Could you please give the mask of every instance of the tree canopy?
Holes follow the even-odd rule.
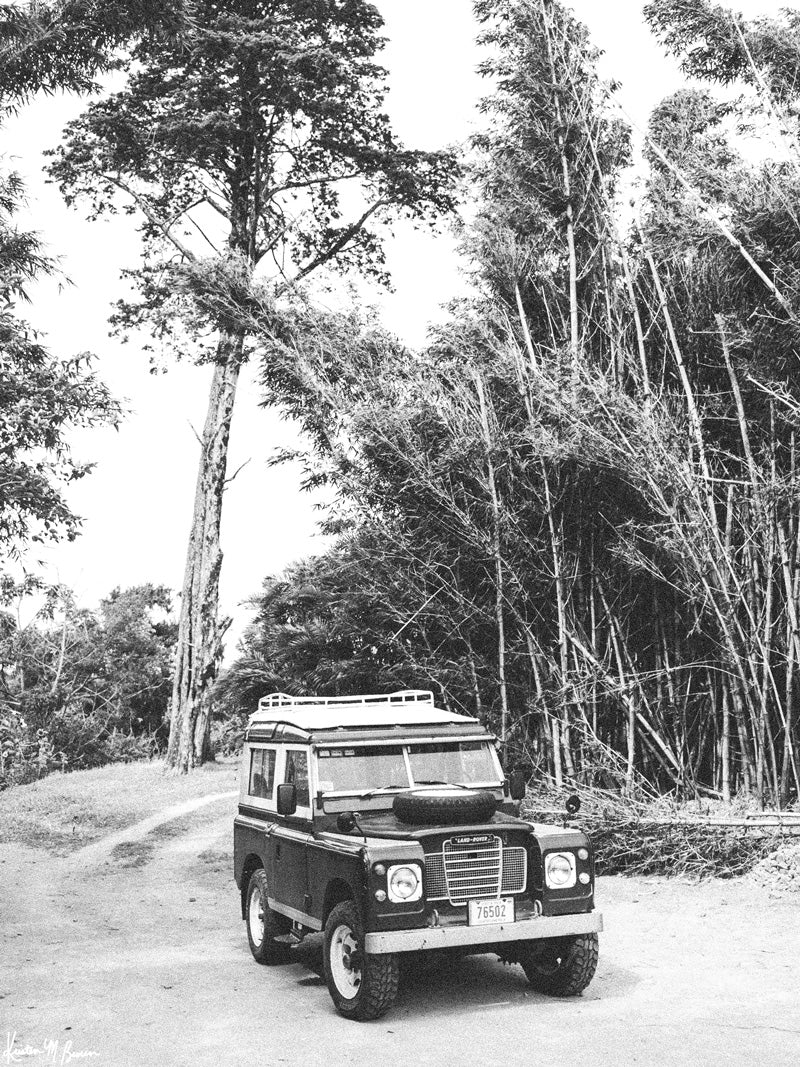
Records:
[[[131,74],[124,90],[91,104],[82,117],[70,124],[50,170],[69,202],[86,199],[92,216],[119,209],[143,213],[144,267],[130,271],[140,284],[141,302],[122,304],[117,322],[123,326],[147,320],[168,331],[183,305],[175,299],[174,268],[192,261],[233,255],[276,280],[279,292],[325,265],[369,273],[385,280],[380,236],[372,223],[400,214],[426,220],[453,206],[454,159],[445,154],[406,150],[396,142],[382,107],[385,71],[375,62],[382,22],[376,9],[369,3],[309,3],[298,0],[239,0],[230,4],[198,3],[192,7],[193,32],[186,38],[146,37],[131,48]],[[205,329],[220,327],[222,272],[215,275],[211,298],[199,301]],[[183,326],[197,322],[197,305],[192,302],[183,317]],[[198,294],[195,270],[180,292]]]
[[[21,181],[13,171],[0,174],[0,413],[0,572],[6,597],[13,595],[24,562],[25,550],[33,544],[75,537],[81,523],[66,500],[65,487],[91,470],[93,465],[74,457],[70,435],[77,428],[117,421],[120,409],[100,380],[90,370],[91,358],[85,354],[63,359],[54,356],[18,312],[31,283],[54,269],[35,234],[18,230],[15,219],[24,195]],[[8,567],[13,560],[18,564],[14,576]]]

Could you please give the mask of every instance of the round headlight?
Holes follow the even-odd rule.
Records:
[[[390,885],[391,889],[396,896],[403,900],[407,900],[412,897],[416,890],[418,885],[418,878],[412,868],[408,867],[400,867],[395,870],[391,876]]]
[[[421,873],[418,867],[411,865],[398,865],[390,868],[388,874],[388,886],[389,898],[395,902],[410,902],[419,899],[422,892]]]
[[[571,886],[575,884],[575,875],[574,864],[569,855],[562,853],[555,853],[548,857],[546,863],[546,878],[548,885],[554,888],[562,888]]]

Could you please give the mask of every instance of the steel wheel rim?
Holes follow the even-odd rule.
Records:
[[[264,940],[265,926],[265,911],[261,892],[259,887],[256,883],[251,890],[248,907],[248,925],[252,941],[257,946],[261,946]]]
[[[334,929],[329,948],[329,956],[330,972],[337,990],[342,997],[349,1000],[355,999],[361,986],[361,968],[353,963],[352,957],[358,950],[358,943],[352,930],[347,924],[341,924]]]

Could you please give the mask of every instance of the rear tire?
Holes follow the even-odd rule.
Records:
[[[538,992],[552,996],[563,997],[579,995],[590,983],[596,971],[599,955],[599,941],[596,932],[572,937],[558,938],[528,942],[520,951],[519,960],[532,987]]]
[[[264,868],[259,868],[250,875],[247,891],[246,922],[249,947],[254,958],[259,964],[270,965],[285,962],[289,959],[289,945],[274,940],[276,936],[288,934],[290,927],[289,920],[269,908],[267,880]]]
[[[351,900],[337,904],[332,910],[325,925],[324,946],[324,970],[329,992],[337,1011],[346,1018],[362,1021],[375,1019],[385,1014],[393,1004],[398,990],[399,969],[397,954],[368,954],[364,952],[364,930],[359,910]]]

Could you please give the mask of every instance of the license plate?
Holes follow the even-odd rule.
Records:
[[[513,898],[472,900],[468,901],[468,925],[474,926],[515,921],[514,904]]]

